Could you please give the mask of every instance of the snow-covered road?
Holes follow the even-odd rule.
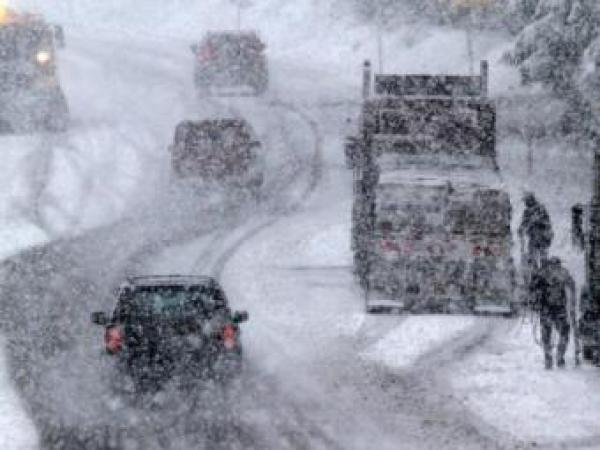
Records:
[[[0,250],[2,257],[34,244],[45,244],[7,259],[2,265],[0,324],[6,337],[4,385],[18,387],[4,396],[13,414],[11,440],[31,446],[34,425],[43,448],[101,448],[109,434],[126,448],[431,448],[511,448],[534,439],[540,443],[595,444],[592,425],[576,423],[576,435],[519,427],[523,419],[537,425],[528,407],[513,409],[500,420],[494,416],[510,409],[514,391],[556,413],[570,394],[595,385],[589,374],[557,376],[549,381],[529,367],[537,364],[538,349],[505,334],[510,322],[468,317],[366,316],[350,270],[349,231],[351,175],[343,166],[342,139],[348,131],[346,120],[357,116],[361,58],[373,55],[372,29],[340,20],[324,19],[315,2],[300,2],[291,8],[273,0],[258,8],[256,20],[267,20],[272,84],[265,98],[195,99],[191,83],[192,64],[188,46],[197,25],[180,11],[185,0],[177,0],[164,18],[164,27],[154,30],[163,19],[150,10],[128,29],[79,26],[68,38],[60,72],[73,115],[73,127],[65,136],[0,136],[6,161],[0,169],[0,216],[7,239]],[[112,369],[102,356],[101,331],[89,324],[89,312],[114,306],[110,291],[126,274],[149,273],[209,273],[221,278],[235,308],[250,310],[250,321],[243,326],[248,371],[232,402],[201,393],[186,399],[173,392],[160,405],[137,407],[124,404],[111,395],[107,385]],[[169,181],[167,147],[177,120],[224,114],[244,116],[252,123],[264,144],[269,172],[266,199],[259,205],[217,195],[201,196]],[[567,256],[571,267],[579,268],[580,256],[568,249],[568,208],[588,191],[589,180],[581,177],[589,160],[557,143],[542,143],[536,150],[536,168],[531,176],[526,170],[526,148],[513,138],[500,141],[500,162],[513,199],[515,225],[521,214],[520,192],[532,187],[548,205],[558,232],[554,252]],[[389,37],[388,46],[399,51],[388,69],[460,72],[466,62],[461,31],[408,26]],[[492,94],[508,92],[515,75],[496,62],[505,47],[502,36],[489,32],[476,45],[477,54],[492,58]],[[546,381],[554,396],[546,403],[511,384],[527,378],[531,384]],[[104,5],[82,0],[72,12],[73,26],[86,17],[79,12]],[[576,418],[593,406],[594,397],[568,410]],[[502,367],[491,378],[485,368],[492,363]],[[218,19],[207,17],[201,23],[224,27]],[[214,408],[193,408],[202,401]],[[498,409],[484,408],[499,399]]]

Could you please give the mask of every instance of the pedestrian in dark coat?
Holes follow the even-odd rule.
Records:
[[[527,245],[527,258],[530,270],[540,267],[542,261],[547,259],[548,251],[554,236],[549,215],[546,209],[535,197],[532,193],[528,192],[523,197],[525,208],[520,225],[518,229],[518,234],[521,241],[521,247],[523,252],[525,247],[524,239],[526,239]]]
[[[534,309],[539,312],[542,341],[546,369],[551,369],[553,365],[552,333],[553,329],[559,334],[556,356],[556,367],[565,367],[565,353],[568,345],[571,326],[575,332],[577,323],[576,312],[576,292],[574,280],[566,269],[562,265],[560,258],[554,257],[546,261],[532,273],[530,290],[532,295]],[[578,363],[579,344],[575,338],[576,363]]]

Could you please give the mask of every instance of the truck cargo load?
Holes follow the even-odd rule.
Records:
[[[487,66],[483,63],[481,76],[470,77],[415,75],[375,76],[375,96],[370,95],[370,67],[365,66],[364,99],[358,134],[347,138],[345,151],[348,165],[354,173],[354,198],[352,216],[352,244],[355,274],[364,290],[367,312],[396,310],[450,312],[513,313],[514,307],[513,294],[515,279],[512,257],[511,206],[498,169],[495,152],[495,107],[485,96],[487,85]]]

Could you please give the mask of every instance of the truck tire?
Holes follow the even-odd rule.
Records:
[[[43,126],[44,130],[53,133],[61,133],[67,131],[68,127],[68,119],[66,115],[60,114],[54,114],[46,117],[44,121]]]

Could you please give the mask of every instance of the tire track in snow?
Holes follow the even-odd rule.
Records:
[[[319,426],[309,412],[304,410],[299,406],[288,400],[282,404],[280,399],[285,397],[279,390],[277,381],[273,379],[265,380],[265,374],[253,367],[249,367],[248,392],[255,392],[264,391],[260,397],[262,402],[268,401],[272,405],[277,405],[275,413],[271,410],[271,415],[280,419],[285,418],[285,423],[276,423],[276,430],[279,437],[285,439],[290,448],[317,448],[339,449],[343,448]],[[305,203],[309,200],[321,181],[323,168],[323,137],[318,124],[308,113],[291,103],[278,100],[270,100],[269,105],[283,109],[295,114],[308,125],[312,132],[314,141],[311,159],[308,184],[298,199],[292,204],[279,210],[274,216],[257,225],[250,228],[224,251],[212,267],[212,273],[217,279],[221,279],[227,264],[244,245],[283,218],[299,212]]]
[[[322,158],[323,146],[323,138],[317,122],[312,119],[307,113],[290,103],[279,100],[271,100],[269,105],[281,108],[297,115],[307,124],[312,131],[314,139],[314,149],[313,147],[310,166],[309,183],[298,199],[292,204],[281,209],[276,215],[253,227],[228,247],[221,255],[213,266],[212,271],[213,275],[220,279],[227,264],[242,246],[261,232],[274,224],[283,218],[299,211],[316,189],[322,177],[323,163]],[[284,181],[289,184],[289,180],[281,180]]]
[[[264,230],[282,218],[298,212],[317,187],[322,175],[322,137],[317,123],[306,113],[292,104],[276,100],[268,102],[267,106],[281,109],[288,113],[296,114],[312,130],[314,142],[311,153],[309,177],[307,185],[299,197],[293,204],[279,207],[274,215],[248,227],[243,224],[234,229],[216,230],[214,237],[195,260],[192,267],[194,273],[209,273],[220,279],[227,263],[243,245]],[[299,406],[283,401],[283,394],[279,393],[274,379],[264,383],[263,374],[258,374],[255,370],[250,369],[251,392],[262,391],[261,399],[269,398],[272,406],[285,409],[278,417],[286,417],[286,422],[277,424],[277,435],[286,441],[291,448],[310,448],[318,441],[326,448],[339,448],[339,446],[316,425]],[[245,430],[257,443],[263,440],[266,431],[248,423],[238,423],[239,430]],[[234,117],[244,117],[240,110],[231,105],[224,106],[212,98],[208,101]],[[160,248],[145,248],[134,258],[138,260],[147,259]],[[227,237],[241,233],[241,237],[235,238],[229,245]],[[281,186],[289,185],[290,179],[281,180]],[[302,177],[302,171],[296,171],[293,176]],[[215,261],[207,265],[207,261]]]

